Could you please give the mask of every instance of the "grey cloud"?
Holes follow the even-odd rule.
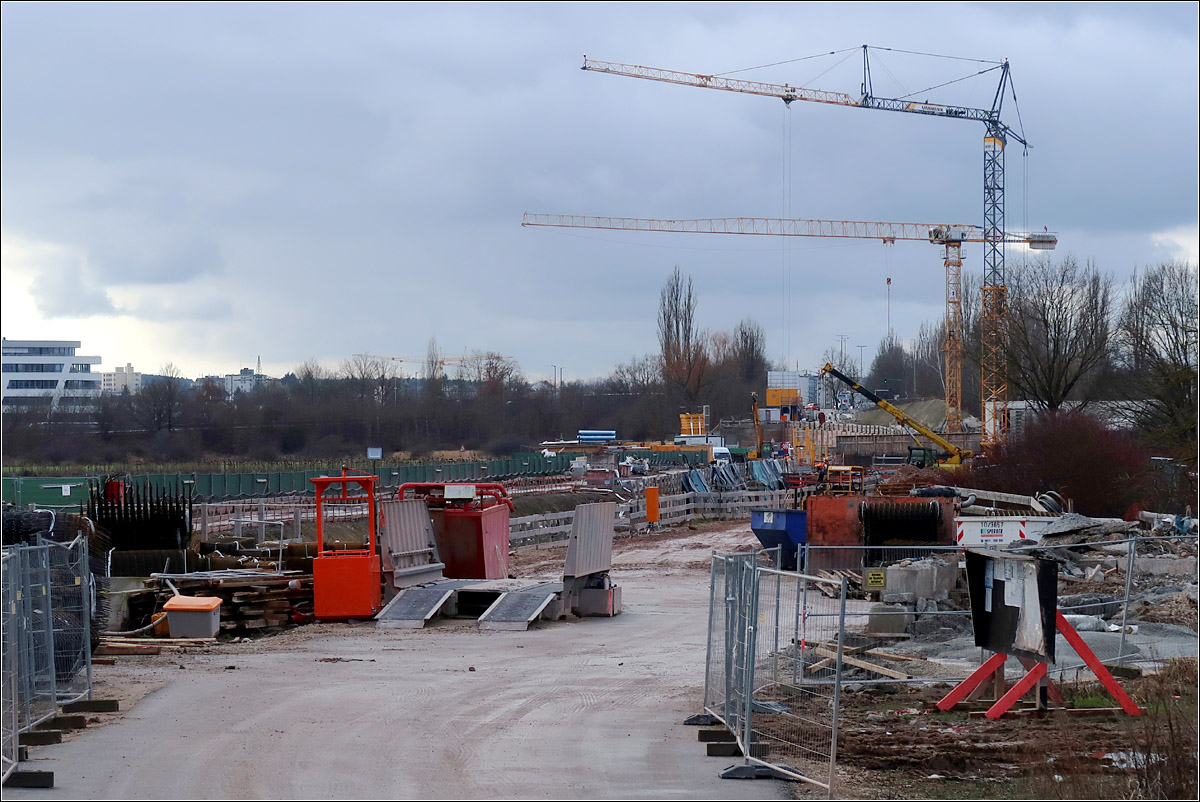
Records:
[[[36,273],[30,285],[30,292],[40,313],[47,318],[110,316],[120,313],[102,286],[96,283],[77,257],[64,254],[57,257],[43,259],[36,267]]]

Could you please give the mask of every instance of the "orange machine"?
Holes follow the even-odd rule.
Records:
[[[314,602],[315,617],[319,620],[344,620],[352,618],[372,618],[382,607],[381,565],[377,550],[377,522],[375,489],[380,477],[361,472],[349,476],[344,466],[342,476],[310,478],[316,489],[317,555],[313,562]],[[324,549],[322,503],[343,504],[368,504],[368,541],[366,549],[333,551]],[[333,485],[341,485],[341,494],[324,498],[326,492]],[[357,485],[366,495],[349,495],[350,485]]]

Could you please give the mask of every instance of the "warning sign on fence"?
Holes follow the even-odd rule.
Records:
[[[864,587],[869,590],[883,590],[886,586],[886,571],[883,567],[873,569],[865,569],[864,574]]]

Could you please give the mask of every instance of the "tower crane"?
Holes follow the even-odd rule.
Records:
[[[961,366],[962,358],[961,245],[965,242],[985,242],[987,233],[979,226],[967,225],[741,217],[684,219],[675,220],[644,218],[610,217],[524,213],[522,226],[538,226],[660,232],[875,239],[890,245],[898,240],[925,241],[943,246],[946,272],[946,341],[943,349],[945,354],[946,428],[949,433],[961,432]],[[1006,232],[1002,235],[1006,243],[1024,245],[1036,250],[1054,249],[1058,235],[1047,231],[1031,233]]]
[[[991,107],[986,109],[877,97],[873,94],[868,46],[863,45],[863,81],[859,98],[844,93],[798,87],[595,60],[584,57],[583,70],[711,89],[745,93],[778,98],[788,105],[797,100],[860,108],[900,112],[981,122],[985,125],[984,152],[984,251],[981,317],[982,330],[981,379],[983,424],[982,441],[985,446],[1002,441],[1007,427],[1007,380],[1004,361],[1005,319],[1007,315],[1007,295],[1004,246],[1006,242],[1004,204],[1005,171],[1004,150],[1007,140],[1011,139],[1028,147],[1028,141],[1000,120],[1005,90],[1012,86],[1007,59],[986,70],[1000,69],[1000,79]]]

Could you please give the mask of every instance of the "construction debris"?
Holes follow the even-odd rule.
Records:
[[[221,597],[220,628],[222,632],[237,634],[265,633],[293,624],[311,621],[313,608],[312,575],[298,572],[280,572],[241,570],[222,570],[187,574],[154,574],[145,584],[156,591],[156,608],[160,609],[163,604],[175,594],[166,583],[171,582],[183,595]]]

